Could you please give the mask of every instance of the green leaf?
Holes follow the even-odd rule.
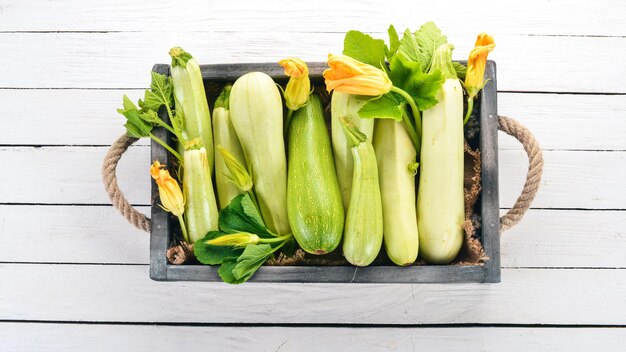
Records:
[[[417,42],[414,37],[412,33],[409,29],[406,29],[401,40],[400,41],[397,53],[399,56],[403,56],[405,58],[409,61],[420,62],[421,64],[420,55],[420,50]]]
[[[219,268],[218,273],[221,279],[225,282],[231,284],[239,284],[244,282],[248,279],[237,279],[233,274],[233,270],[237,264],[237,260],[230,259],[223,262]]]
[[[433,55],[436,49],[437,49],[442,45],[447,43],[447,38],[442,33],[440,29],[436,26],[434,22],[428,22],[423,25],[414,34],[415,39],[418,44],[420,56],[418,61],[422,62],[425,71],[429,69],[431,64]]]
[[[412,33],[407,29],[404,34],[399,46],[398,54],[400,54],[410,61],[421,62],[423,71],[428,71],[431,65],[434,52],[440,46],[447,43],[447,38],[443,35],[438,27],[432,22],[428,22],[420,27],[420,29]]]
[[[171,80],[171,78],[155,72],[151,72],[151,82],[150,89],[145,91],[143,103],[140,100],[140,106],[145,109],[150,109],[158,112],[159,108],[163,105],[170,107],[174,104],[173,97],[173,90]]]
[[[385,44],[383,40],[379,39],[375,39],[368,35],[358,31],[352,30],[347,32],[344,41],[344,47],[343,54],[351,57],[364,63],[369,64],[378,68],[384,67],[385,59]]]
[[[394,86],[404,89],[406,83],[412,75],[417,74],[423,72],[421,63],[415,61],[411,61],[403,56],[399,55],[393,57],[390,61],[390,69],[389,78],[391,79]]]
[[[140,138],[149,136],[152,130],[153,126],[152,124],[146,121],[141,117],[140,112],[134,104],[125,94],[123,100],[123,108],[116,110],[126,118],[125,126],[129,137]]]
[[[419,109],[423,111],[437,104],[437,100],[436,96],[445,81],[443,74],[439,71],[435,71],[430,73],[424,73],[420,72],[411,76],[404,86],[404,90],[412,96]]]
[[[359,116],[363,118],[390,118],[398,121],[402,121],[403,111],[403,101],[395,96],[394,93],[388,93],[377,98],[370,100],[359,109]]]
[[[462,81],[464,81],[466,76],[467,68],[466,66],[458,62],[454,61],[453,60],[452,64],[456,72],[458,78]]]
[[[389,41],[389,47],[386,47],[386,56],[389,60],[395,55],[398,50],[400,43],[398,34],[394,26],[390,25],[388,29]]]
[[[244,194],[241,200],[241,205],[243,213],[248,216],[251,222],[255,224],[259,228],[267,229],[260,214],[258,211],[256,206],[248,194]]]
[[[245,281],[253,276],[253,275],[266,260],[273,254],[274,250],[270,244],[259,244],[257,245],[247,245],[245,249],[238,259],[235,268],[231,270],[233,275],[236,279]]]
[[[234,198],[228,206],[220,211],[219,216],[219,228],[223,231],[227,233],[247,232],[259,235],[259,237],[274,237],[271,233],[265,226],[253,202],[248,194],[240,194]]]
[[[207,241],[224,235],[224,232],[218,231],[211,231],[203,238],[195,242],[193,247],[196,258],[203,264],[215,265],[220,264],[227,260],[236,260],[244,250],[233,246],[223,246],[207,245]]]
[[[424,73],[420,62],[410,61],[401,55],[397,55],[391,59],[390,66],[391,70],[389,76],[395,86],[402,89],[408,93],[414,100],[419,109],[423,111],[433,106],[437,103],[436,95],[441,87],[444,81],[443,75],[438,71],[430,73]]]

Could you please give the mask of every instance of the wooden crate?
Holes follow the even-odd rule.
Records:
[[[479,237],[488,258],[482,265],[416,265],[405,267],[387,265],[363,267],[345,266],[262,266],[249,282],[296,282],[341,283],[444,283],[467,282],[500,282],[500,260],[497,137],[498,126],[497,119],[496,72],[495,62],[488,60],[485,76],[488,81],[474,107],[479,116],[481,161],[482,169],[481,218],[482,224]],[[172,265],[167,262],[165,253],[171,241],[172,229],[178,225],[176,220],[158,206],[158,191],[156,184],[152,181],[152,222],[150,246],[150,277],[155,280],[164,281],[221,281],[217,272],[218,266],[198,265]],[[274,63],[251,63],[249,64],[234,64],[202,65],[201,69],[205,85],[233,82],[247,72],[256,71],[265,72],[278,82],[286,81],[282,67]],[[327,65],[324,63],[313,63],[309,65],[311,81],[314,85],[322,86],[322,72]],[[151,158],[168,164],[168,155],[165,149],[153,141],[151,148]],[[155,129],[155,134],[173,145],[171,136],[165,129]],[[152,69],[156,72],[169,75],[169,65],[158,64]]]

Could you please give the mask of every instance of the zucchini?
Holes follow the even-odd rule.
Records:
[[[256,194],[263,219],[270,230],[281,235],[289,234],[290,230],[287,212],[287,167],[283,131],[283,109],[281,95],[274,81],[267,74],[259,72],[250,72],[237,79],[232,88],[230,95],[230,104],[231,120],[244,152],[245,158],[250,166]]]
[[[183,191],[185,199],[185,219],[190,243],[193,243],[201,239],[210,231],[218,230],[218,211],[211,178],[211,174],[208,163],[207,152],[203,146],[198,149],[188,149],[184,153]]]
[[[418,199],[419,255],[426,261],[436,264],[446,264],[455,259],[463,243],[464,203],[464,162],[463,147],[464,143],[463,122],[463,90],[452,66],[451,50],[446,44],[435,51],[432,70],[439,69],[444,73],[446,80],[436,97],[438,102],[435,106],[423,112],[422,121],[422,130],[423,136],[420,157],[420,175]]]
[[[344,118],[352,122],[361,133],[365,134],[366,138],[371,142],[373,135],[374,123],[374,119],[370,119],[360,118],[358,114],[359,109],[366,103],[366,100],[357,98],[357,96],[341,92],[334,91],[332,96],[331,107],[331,130],[333,151],[335,162],[336,170],[343,201],[344,209],[347,210],[350,199],[350,195],[353,175],[353,158],[351,154],[351,150],[340,122],[340,118]]]
[[[172,63],[171,72],[176,114],[182,116],[183,126],[183,135],[188,142],[198,137],[207,153],[209,169],[213,172],[214,156],[213,136],[212,131],[210,110],[208,105],[202,75],[198,64],[194,58],[180,47],[173,47],[169,53],[172,58]]]
[[[231,121],[229,106],[229,96],[232,86],[226,85],[215,103],[213,114],[213,124],[214,142],[216,147],[221,146],[233,155],[237,160],[245,165],[245,157],[240,143]],[[218,148],[215,148],[215,180],[220,209],[224,208],[229,205],[232,199],[240,193],[241,193],[229,176],[230,173]]]
[[[350,122],[344,118],[340,119],[350,145],[354,163],[351,195],[346,216],[344,233],[343,254],[347,261],[356,266],[367,266],[375,260],[381,248],[383,239],[383,213],[375,151],[372,145],[362,133]]]
[[[412,264],[417,258],[419,241],[416,208],[415,175],[409,171],[408,165],[416,161],[416,151],[411,139],[403,124],[390,119],[379,119],[375,124],[373,144],[376,156],[382,201],[383,217],[383,236],[385,249],[389,258],[397,265],[404,266]]]
[[[289,222],[295,238],[302,249],[306,252],[321,255],[332,251],[340,244],[344,222],[344,210],[333,158],[330,142],[320,99],[316,95],[311,95],[306,105],[295,112],[292,117],[288,132],[289,145],[288,150],[288,164],[287,201]]]

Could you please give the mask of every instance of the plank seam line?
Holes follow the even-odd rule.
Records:
[[[0,148],[36,148],[34,149],[43,148],[107,148],[111,146],[107,144],[0,144]],[[609,153],[614,152],[626,152],[626,149],[574,149],[552,148],[543,148],[542,151],[555,152],[605,152]],[[510,148],[498,148],[502,151],[520,151],[520,148]],[[149,145],[136,144],[128,148],[133,148],[142,147],[140,148],[151,147]]]
[[[53,207],[58,206],[81,207],[110,207],[113,205],[109,203],[48,203],[26,202],[0,202],[0,206],[32,206]],[[530,210],[562,211],[578,211],[601,212],[621,212],[626,211],[626,208],[576,208],[554,207],[550,208],[544,207],[531,207]],[[150,207],[150,204],[142,203],[132,203],[132,207]],[[499,210],[508,210],[511,208],[505,207],[500,207]]]
[[[0,34],[85,34],[134,33],[157,34],[167,32],[162,30],[104,30],[0,30]],[[505,36],[516,37],[514,36],[527,37],[555,37],[578,38],[626,38],[625,35],[586,34],[559,34],[519,33],[506,33]],[[244,34],[250,31],[220,30],[215,30],[211,31],[203,30],[192,30],[188,33],[205,33],[228,34]],[[344,34],[344,31],[297,31],[290,32],[304,34]],[[380,35],[388,33],[380,31],[367,31],[368,34]],[[259,33],[270,33],[271,30],[259,31]]]
[[[0,87],[0,90],[92,90],[99,91],[97,90],[116,91],[139,90],[144,90],[149,87]],[[544,91],[522,90],[498,90],[497,93],[534,94],[543,94],[566,95],[588,95],[593,96],[597,95],[610,96],[626,96],[626,92],[586,92],[564,91]]]
[[[0,323],[14,323],[57,324],[84,325],[114,325],[131,326],[135,325],[140,326],[170,326],[175,327],[179,326],[198,327],[249,327],[253,328],[274,327],[317,328],[429,328],[534,328],[559,328],[570,329],[593,328],[612,328],[621,329],[626,328],[626,325],[614,324],[525,324],[503,323],[457,323],[427,324],[399,324],[377,323],[368,324],[364,323],[247,323],[243,322],[235,323],[209,323],[187,322],[147,322],[101,321],[75,321],[53,320],[30,320],[0,319]]]
[[[0,261],[0,264],[20,266],[21,265],[43,265],[66,266],[143,266],[148,267],[149,263],[103,263],[81,262],[32,262]],[[514,270],[626,270],[626,267],[553,267],[548,266],[540,267],[511,266],[502,266],[501,269]]]

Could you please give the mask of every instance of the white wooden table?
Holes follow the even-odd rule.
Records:
[[[147,351],[226,350],[309,351],[432,350],[493,351],[584,350],[623,351],[626,347],[626,117],[626,2],[615,0],[578,1],[546,0],[469,2],[417,1],[384,5],[367,1],[187,1],[177,6],[174,1],[82,0],[55,1],[1,0],[0,5],[0,313],[0,351]],[[324,60],[328,52],[341,52],[344,31],[355,28],[383,37],[389,23],[414,29],[427,20],[434,20],[456,46],[455,59],[465,59],[478,32],[485,31],[495,36],[497,47],[491,58],[498,62],[499,113],[517,118],[534,132],[544,149],[545,171],[541,191],[523,223],[502,237],[502,284],[417,285],[253,284],[231,286],[221,283],[160,283],[148,279],[148,235],[133,228],[111,207],[100,180],[100,165],[108,145],[124,131],[122,117],[115,113],[124,93],[137,100],[148,83],[151,64],[168,62],[168,48],[179,44],[204,63],[275,61],[289,55],[312,61]],[[120,183],[133,204],[149,212],[148,141],[132,147],[120,163]],[[500,135],[500,200],[503,211],[512,205],[522,185],[527,164],[521,147],[508,137]]]

